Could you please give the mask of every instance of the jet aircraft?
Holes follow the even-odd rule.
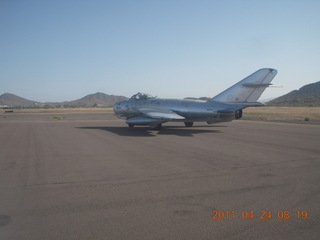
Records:
[[[186,127],[192,127],[194,122],[206,122],[209,124],[231,121],[235,119],[240,119],[244,108],[252,106],[264,106],[264,104],[257,101],[266,88],[273,84],[269,84],[278,72],[274,69],[268,68],[264,68],[255,72],[224,91],[216,96],[207,101],[191,100],[185,99],[181,100],[177,99],[159,99],[147,94],[138,93],[134,95],[128,100],[120,101],[115,104],[113,109],[117,117],[125,119],[129,127],[133,127],[136,125],[148,125],[155,130],[159,130],[162,126],[162,124],[170,121],[179,122],[184,122]]]

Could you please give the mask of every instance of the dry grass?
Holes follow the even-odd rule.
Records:
[[[244,110],[244,112],[243,119],[250,120],[264,120],[287,121],[320,121],[320,107],[252,107]]]

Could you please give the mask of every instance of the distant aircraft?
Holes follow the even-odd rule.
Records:
[[[170,121],[179,122],[184,122],[186,127],[192,127],[194,122],[206,122],[209,124],[231,121],[242,117],[242,109],[252,106],[264,106],[264,104],[257,101],[265,89],[272,84],[270,83],[277,73],[276,69],[264,68],[255,72],[221,93],[207,101],[192,100],[182,99],[184,100],[172,99],[159,99],[146,94],[138,93],[134,95],[129,99],[115,103],[113,110],[119,118],[124,118],[129,127],[133,127],[136,125],[148,125],[158,131],[162,126],[162,124]]]

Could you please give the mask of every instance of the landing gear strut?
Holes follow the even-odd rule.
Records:
[[[154,126],[152,126],[153,131],[154,130],[160,130],[162,128],[162,124],[158,124]]]
[[[193,122],[184,122],[185,126],[188,127],[192,127],[193,126]]]
[[[242,109],[235,111],[235,119],[241,119],[241,118],[243,114],[243,113]]]
[[[128,124],[129,127],[132,128],[134,127],[134,124]]]

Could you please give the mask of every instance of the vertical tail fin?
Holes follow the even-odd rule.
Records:
[[[209,101],[215,101],[229,103],[252,103],[256,102],[264,91],[270,85],[270,83],[277,73],[275,69],[268,68],[264,68],[255,72],[234,85],[216,96]]]

